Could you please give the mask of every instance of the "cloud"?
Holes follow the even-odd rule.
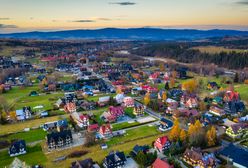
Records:
[[[0,24],[0,29],[14,28],[19,28],[15,25],[12,25]]]
[[[75,20],[71,22],[73,22],[86,23],[96,22],[95,21],[95,20],[88,19],[84,19],[82,20]]]
[[[236,2],[237,4],[242,5],[248,5],[248,0],[243,0]]]
[[[0,20],[10,20],[10,18],[0,18]]]
[[[134,5],[137,3],[133,2],[126,1],[124,2],[111,2],[108,4],[114,4],[123,6]]]
[[[96,18],[96,20],[105,21],[111,21],[113,19],[107,18]]]

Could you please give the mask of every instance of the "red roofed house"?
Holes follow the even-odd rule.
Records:
[[[68,102],[70,103],[67,103],[64,107],[65,112],[70,113],[76,112],[76,104],[72,102]]]
[[[99,125],[97,124],[91,124],[93,125],[89,125],[87,130],[89,131],[87,132],[94,132],[98,131],[99,127]]]
[[[89,125],[89,116],[85,114],[81,115],[80,114],[80,118],[84,127],[88,127]]]
[[[164,137],[160,137],[155,141],[154,146],[158,151],[162,152],[169,148],[171,144],[167,136],[162,136]]]
[[[134,107],[134,99],[130,97],[125,97],[123,100],[124,106],[127,107]]]
[[[117,118],[124,115],[124,110],[122,106],[116,106],[118,107],[110,106],[108,111],[111,115],[116,117]]]
[[[174,166],[169,164],[166,160],[163,160],[159,158],[158,157],[152,165],[151,168],[174,168]]]
[[[224,96],[224,101],[227,102],[238,100],[239,100],[239,93],[237,92],[231,91],[227,91]]]
[[[107,138],[112,137],[112,130],[110,124],[104,124],[106,125],[102,125],[99,130],[99,132],[103,138]]]

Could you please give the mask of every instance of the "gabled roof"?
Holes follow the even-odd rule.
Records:
[[[107,164],[114,164],[120,161],[126,161],[126,158],[124,152],[116,152],[111,154],[110,154],[107,156],[106,156],[105,160]]]
[[[160,145],[165,145],[169,140],[167,136],[161,136],[163,137],[159,137],[156,142],[158,142],[158,141],[162,144]]]
[[[174,166],[169,164],[167,161],[163,160],[162,160],[159,158],[158,157],[152,165],[153,168],[174,168]]]

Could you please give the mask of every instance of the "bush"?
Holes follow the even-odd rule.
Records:
[[[0,140],[0,149],[3,149],[9,146],[10,144],[10,142],[6,140]]]
[[[88,151],[81,150],[79,151],[75,151],[69,154],[68,157],[71,158],[80,157],[88,153]]]

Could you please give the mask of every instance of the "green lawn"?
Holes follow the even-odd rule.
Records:
[[[46,94],[38,96],[26,96],[22,98],[21,98],[17,101],[15,105],[15,109],[19,109],[25,106],[30,106],[32,108],[39,105],[43,105],[45,110],[53,109],[53,104],[61,97],[63,97],[63,93],[55,93],[53,94]]]
[[[112,130],[115,131],[122,129],[129,128],[131,127],[140,125],[142,123],[137,122],[127,123],[129,122],[124,122],[122,123],[112,124]]]
[[[132,118],[136,118],[136,117],[133,113],[133,107],[128,107],[124,109],[125,114]]]
[[[35,130],[31,130],[27,132],[23,132],[9,135],[10,136],[1,137],[0,140],[7,140],[9,141],[17,139],[21,139],[26,141],[26,143],[34,142],[36,141],[45,139],[45,137],[47,133],[41,129],[33,129]]]
[[[245,101],[248,101],[248,85],[246,84],[239,84],[241,85],[236,85],[235,88],[235,90],[239,92],[240,94],[241,99]]]
[[[159,134],[160,133],[155,126],[144,126],[134,129],[128,130],[124,136],[116,137],[111,138],[107,143],[109,145],[115,145],[121,143],[125,143],[125,142],[137,139],[146,137]]]
[[[9,102],[7,103],[11,103],[9,104],[13,103],[16,100],[24,96],[28,96],[28,94],[32,91],[36,91],[38,90],[38,86],[36,85],[30,87],[26,87],[22,89],[19,89],[21,88],[14,86],[16,87],[12,87],[12,89],[1,95]]]
[[[47,159],[43,152],[42,151],[40,144],[32,147],[27,146],[27,154],[23,155],[17,156],[20,160],[24,161],[29,165],[34,165],[39,164],[44,165],[47,160]],[[10,157],[8,154],[8,151],[4,151],[0,152],[0,163],[1,161],[0,167],[3,168],[6,166],[10,165],[11,163],[14,159],[14,157]]]

